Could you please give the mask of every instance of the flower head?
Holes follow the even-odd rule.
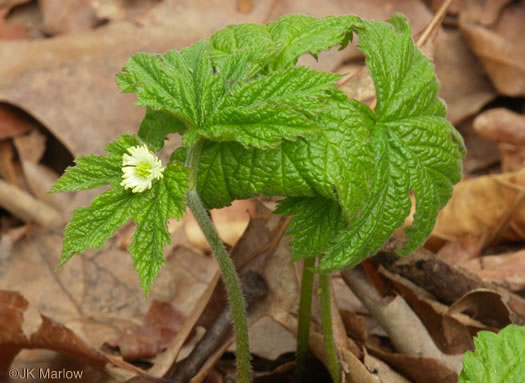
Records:
[[[152,181],[163,177],[163,171],[164,169],[160,160],[152,153],[148,149],[146,145],[136,146],[128,148],[128,154],[123,155],[122,169],[123,173],[123,180],[121,184],[126,189],[131,189],[133,193],[142,192],[152,187]]]

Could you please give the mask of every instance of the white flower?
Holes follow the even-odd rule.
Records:
[[[133,193],[143,192],[144,191],[151,188],[153,179],[159,179],[163,177],[163,171],[162,162],[152,153],[148,149],[146,145],[136,146],[128,148],[128,154],[123,155],[122,169],[123,173],[123,180],[121,184],[126,189],[131,189]]]

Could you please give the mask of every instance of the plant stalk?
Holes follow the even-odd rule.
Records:
[[[301,284],[301,291],[299,307],[299,311],[297,335],[296,363],[295,376],[295,382],[299,383],[302,381],[306,367],[306,363],[309,355],[309,342],[311,315],[312,295],[315,262],[317,258],[311,257],[304,259]]]
[[[215,256],[226,288],[227,294],[232,312],[232,316],[236,345],[237,369],[237,381],[240,383],[249,383],[251,379],[251,374],[250,357],[246,311],[246,306],[241,288],[241,284],[234,265],[225,248],[197,192],[197,174],[200,155],[203,144],[203,140],[201,140],[189,150],[186,161],[186,166],[191,169],[190,178],[190,187],[187,193],[187,203],[201,229]]]
[[[337,352],[334,339],[332,323],[331,306],[331,274],[320,273],[319,277],[320,291],[321,318],[322,324],[322,329],[328,368],[334,383],[339,383],[341,378],[341,374]]]

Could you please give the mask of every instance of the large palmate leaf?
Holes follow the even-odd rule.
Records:
[[[325,233],[331,239],[323,242],[317,235],[317,241],[327,244],[320,270],[331,271],[349,267],[377,251],[409,214],[411,205],[410,192],[414,193],[417,205],[414,224],[406,230],[407,242],[399,254],[406,254],[422,244],[431,231],[438,213],[451,195],[453,184],[459,180],[464,149],[461,138],[445,118],[445,106],[437,96],[439,88],[432,65],[416,47],[411,37],[408,23],[404,17],[398,16],[386,24],[379,22],[365,22],[366,28],[359,31],[360,47],[364,52],[377,89],[377,106],[375,114],[365,106],[356,102],[340,99],[327,104],[340,111],[347,107],[352,113],[341,113],[330,122],[331,113],[317,112],[318,123],[324,127],[322,131],[292,143],[286,142],[271,151],[241,150],[232,144],[211,144],[205,148],[201,165],[200,190],[211,207],[222,206],[235,198],[246,198],[258,194],[283,195],[293,197],[307,197],[303,202],[290,204],[282,212],[296,216],[292,232],[297,244],[309,243],[312,233]],[[304,206],[333,206],[323,198],[335,201],[348,224],[339,226],[336,234],[325,223],[334,219],[335,209],[327,209],[308,222],[308,214],[302,210]],[[299,245],[294,250],[294,258],[318,255],[317,247]],[[220,193],[212,195],[212,190]]]

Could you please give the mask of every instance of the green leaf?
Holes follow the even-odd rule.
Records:
[[[132,202],[137,200],[131,191],[126,191],[121,188],[116,188],[102,194],[95,198],[89,207],[76,209],[73,214],[73,218],[65,228],[64,245],[60,265],[64,264],[75,254],[80,253],[87,249],[96,249],[101,247],[115,232],[119,228],[130,220],[133,212],[131,207],[138,208],[136,202],[132,207]]]
[[[65,172],[50,190],[50,192],[79,191],[103,186],[108,184],[117,185],[122,181],[122,156],[126,152],[128,147],[140,145],[141,141],[135,136],[127,135],[121,135],[118,140],[106,146],[107,156],[101,156],[91,155],[81,156],[75,159],[76,166],[67,168]]]
[[[373,121],[368,124],[371,135],[371,148],[374,153],[377,171],[372,181],[372,192],[358,220],[351,222],[348,229],[340,233],[320,264],[320,270],[325,271],[339,270],[356,264],[366,257],[374,254],[388,239],[394,230],[402,224],[410,212],[411,201],[409,193],[413,192],[416,202],[416,211],[413,224],[403,232],[407,239],[405,246],[398,251],[398,255],[407,255],[422,244],[431,232],[439,211],[451,197],[453,184],[459,181],[461,174],[461,161],[464,155],[464,145],[459,135],[445,118],[446,107],[437,96],[439,88],[432,63],[421,53],[412,40],[408,21],[400,14],[389,21],[392,25],[370,21],[365,23],[367,28],[359,33],[361,49],[365,54],[377,92],[377,106]]]
[[[318,19],[308,16],[286,16],[267,26],[250,24],[230,26],[218,32],[208,40],[204,40],[180,51],[173,50],[163,55],[136,54],[132,57],[117,77],[118,83],[124,92],[137,92],[138,104],[153,111],[166,112],[172,115],[174,121],[181,121],[181,129],[175,130],[183,134],[182,123],[188,127],[183,140],[185,146],[192,146],[202,137],[218,141],[237,141],[244,145],[261,148],[277,146],[283,139],[293,139],[323,128],[312,122],[311,109],[322,107],[327,89],[333,89],[339,76],[293,67],[300,55],[307,53],[315,55],[336,45],[345,46],[355,30],[363,26],[362,21],[354,16],[330,17]],[[165,132],[155,127],[156,123],[147,116],[139,135],[159,149]],[[269,71],[284,68],[289,70],[273,72]]]
[[[136,136],[124,135],[106,147],[109,156],[91,156],[78,157],[76,167],[69,168],[53,188],[53,191],[80,190],[112,183],[113,188],[95,198],[90,206],[74,210],[72,219],[65,229],[64,246],[60,265],[64,264],[74,255],[89,249],[99,249],[115,232],[119,228],[131,220],[137,223],[137,229],[129,249],[133,257],[134,265],[139,274],[142,286],[147,294],[154,279],[164,262],[163,251],[164,246],[169,243],[170,238],[166,223],[169,218],[181,218],[185,212],[185,194],[189,183],[188,170],[177,162],[171,163],[164,169],[162,178],[154,182],[151,188],[141,193],[135,193],[120,186],[122,179],[122,159],[128,148],[144,144]]]
[[[147,193],[150,197],[137,213],[133,215],[133,219],[137,224],[137,228],[128,251],[132,254],[134,266],[138,273],[145,293],[149,291],[150,287],[161,268],[165,263],[163,252],[164,247],[171,242],[167,226],[167,219],[172,218],[180,219],[185,213],[185,196],[189,181],[187,169],[183,168],[181,164],[169,163],[164,172],[164,176],[156,185],[156,189],[152,188],[152,193]]]
[[[136,222],[137,228],[129,248],[133,258],[134,265],[139,275],[143,289],[147,294],[154,279],[158,274],[160,267],[164,264],[163,247],[169,243],[170,238],[166,223],[169,218],[181,218],[185,212],[185,194],[188,183],[188,176],[187,169],[176,163],[170,163],[164,171],[163,178],[159,180],[148,190],[142,193],[134,193],[121,187],[115,187],[95,198],[90,206],[75,210],[72,219],[65,230],[64,246],[60,265],[64,264],[74,255],[89,249],[96,249],[105,244],[107,240],[113,236],[116,230],[125,224],[131,219]]]
[[[79,191],[106,185],[109,183],[108,179],[121,177],[121,158],[118,162],[106,157],[102,157],[94,155],[81,156],[75,159],[76,166],[67,168],[65,172],[61,177],[53,186],[49,192]]]
[[[474,341],[476,350],[475,353],[469,352],[466,353],[463,360],[463,369],[459,379],[459,383],[521,383],[525,374],[525,326],[509,325],[503,329],[497,334],[487,331],[480,331]]]
[[[325,128],[314,134],[299,138],[295,141],[285,141],[274,149],[265,150],[246,148],[235,142],[227,142],[221,143],[207,142],[203,148],[200,159],[198,177],[198,191],[206,205],[210,208],[222,207],[230,204],[232,200],[249,198],[259,194],[298,197],[314,197],[318,195],[339,202],[347,217],[355,217],[369,190],[369,179],[373,173],[373,160],[367,144],[369,136],[365,123],[369,116],[364,106],[349,99],[338,91],[326,103],[326,107],[315,115],[316,122]]]
[[[141,53],[135,55],[130,58],[123,70],[117,77],[117,83],[124,92],[137,92],[138,104],[153,110],[169,112],[180,120],[184,121],[189,126],[194,125],[198,119],[199,112],[196,106],[197,95],[195,93],[193,76],[179,51],[173,50],[161,56]]]
[[[321,272],[339,270],[356,264],[366,257],[374,254],[403,223],[410,212],[411,203],[410,192],[414,193],[417,205],[414,224],[405,231],[407,238],[406,247],[398,252],[403,256],[422,244],[431,231],[438,213],[452,194],[452,185],[460,179],[464,147],[461,137],[444,118],[445,106],[437,96],[439,87],[431,64],[416,47],[412,40],[406,19],[398,16],[391,21],[399,30],[380,22],[367,22],[359,32],[361,48],[364,52],[378,91],[378,107],[375,114],[366,106],[333,92],[324,110],[315,110],[315,122],[324,127],[322,131],[282,143],[270,150],[243,148],[233,143],[209,143],[204,147],[199,168],[198,189],[208,207],[223,207],[235,199],[249,198],[259,194],[304,197],[318,205],[337,203],[347,224],[336,233],[327,229],[324,242],[318,234],[317,239],[324,247],[325,256],[320,265]],[[306,230],[305,217],[310,213],[289,208],[285,214],[296,215],[299,229],[292,229],[298,251],[293,253],[295,258],[316,255],[308,252],[309,238],[316,231],[323,233],[315,224],[310,232]],[[315,219],[322,222],[334,219],[335,210],[327,209]]]
[[[156,151],[160,151],[164,145],[164,141],[167,135],[172,133],[183,132],[186,128],[183,122],[179,120],[175,117],[165,112],[148,109],[138,131],[138,136],[144,141],[154,147]]]
[[[265,44],[261,44],[238,50],[226,55],[222,52],[215,50],[210,43],[208,50],[212,62],[216,69],[216,72],[219,72],[225,80],[225,90],[227,91],[242,81],[248,81],[260,74],[268,74],[266,69],[279,53],[280,46],[270,42]]]
[[[327,91],[335,88],[336,82],[343,76],[335,74],[314,71],[304,67],[298,67],[279,71],[275,71],[268,75],[259,77],[252,81],[241,84],[231,90],[224,98],[218,108],[219,109],[235,107],[246,107],[259,105],[263,105],[269,101],[278,102],[291,102],[300,104],[303,99],[308,98],[318,101],[322,101],[330,95],[325,91]]]
[[[290,15],[282,17],[266,26],[253,24],[231,25],[213,35],[210,39],[213,59],[220,62],[230,55],[240,51],[244,51],[255,48],[265,50],[269,47],[277,47],[277,51],[272,51],[266,66],[271,70],[287,68],[295,65],[299,57],[305,54],[310,54],[315,57],[320,53],[338,45],[343,49],[352,38],[352,33],[364,27],[362,20],[356,16],[351,16],[328,17],[319,19],[305,15]]]
[[[229,56],[240,51],[244,51],[267,46],[273,44],[271,35],[266,25],[250,24],[242,24],[238,25],[230,25],[225,28],[218,31],[210,38],[210,48],[212,56],[215,62],[220,62],[224,60]]]
[[[294,261],[306,257],[316,256],[323,253],[337,234],[347,226],[347,223],[339,205],[334,201],[329,199],[316,197],[318,198],[290,198],[280,201],[275,213],[294,217],[289,225],[288,234],[295,238],[292,242],[292,253]]]
[[[191,146],[202,137],[217,141],[237,141],[244,145],[262,148],[276,146],[284,139],[291,139],[323,129],[312,117],[312,112],[322,107],[325,101],[330,95],[329,91],[334,89],[339,75],[313,71],[306,68],[291,68],[252,78],[255,69],[249,65],[263,56],[255,56],[252,48],[232,56],[240,60],[225,59],[219,72],[214,72],[207,49],[207,41],[203,41],[181,51],[171,51],[162,56],[151,56],[147,58],[141,54],[129,61],[123,73],[119,75],[120,81],[125,81],[126,90],[136,90],[139,104],[151,108],[141,127],[139,135],[159,149],[166,132],[183,131],[183,121],[189,128],[184,137],[184,146]],[[134,82],[128,79],[133,76]],[[159,128],[159,123],[165,127]]]
[[[321,52],[338,45],[343,49],[351,41],[353,32],[357,32],[364,27],[361,19],[353,15],[334,17],[332,16],[319,19],[310,16],[298,15],[288,15],[280,18],[274,22],[269,24],[268,27],[273,40],[282,43],[282,48],[280,54],[275,60],[273,64],[274,69],[285,68],[291,65],[295,65],[299,57],[305,54],[309,54],[315,57]]]
[[[274,72],[266,76],[262,76],[252,81],[240,84],[229,91],[224,97],[214,113],[199,132],[202,136],[217,141],[236,141],[246,146],[252,146],[260,148],[275,146],[284,139],[291,139],[320,130],[322,127],[316,123],[311,113],[315,108],[319,109],[323,101],[329,97],[328,90],[335,88],[335,83],[341,77],[333,74],[313,71],[303,67]]]

